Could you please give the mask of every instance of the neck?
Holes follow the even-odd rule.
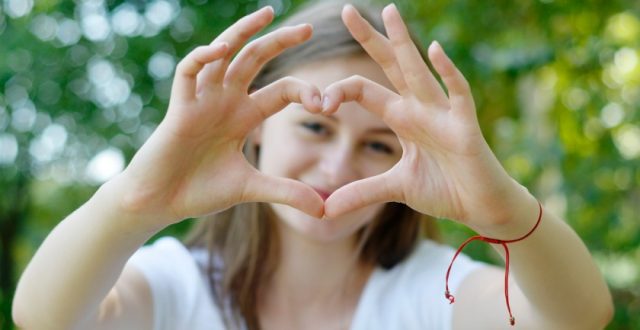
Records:
[[[353,235],[327,243],[310,239],[292,229],[280,222],[277,226],[280,245],[278,262],[273,274],[263,287],[261,299],[273,313],[297,311],[302,319],[305,313],[314,314],[318,311],[329,313],[333,311],[355,311],[360,295],[373,268],[371,265],[366,265],[359,261],[357,236]]]
[[[281,239],[280,261],[274,277],[277,282],[284,283],[291,289],[305,289],[305,295],[316,292],[318,297],[322,296],[322,292],[334,291],[342,286],[351,274],[357,273],[364,266],[359,263],[357,252],[357,246],[356,237],[348,237],[335,242],[327,243],[309,240],[295,233],[285,233],[290,237]]]

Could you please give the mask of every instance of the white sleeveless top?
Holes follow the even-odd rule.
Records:
[[[444,298],[445,273],[455,251],[447,246],[441,245],[429,240],[423,240],[409,257],[391,269],[386,270],[379,267],[371,274],[360,298],[351,326],[352,330],[434,329],[432,330],[451,329],[452,313],[453,306]],[[198,265],[197,260],[206,260],[206,251],[189,251],[177,239],[170,237],[163,237],[151,245],[142,247],[129,259],[129,264],[139,269],[148,281],[153,299],[154,330],[201,329],[224,329],[223,314],[212,298],[206,275]],[[473,261],[464,255],[460,255],[457,259],[449,280],[450,290],[455,293],[460,284],[469,273],[485,264]]]

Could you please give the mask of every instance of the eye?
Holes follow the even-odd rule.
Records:
[[[323,124],[318,122],[303,122],[301,125],[307,130],[317,135],[326,135],[330,133],[328,128]]]
[[[373,151],[377,153],[380,153],[388,155],[392,155],[394,154],[394,150],[388,145],[382,142],[376,141],[372,141],[367,143],[366,142],[366,147]]]

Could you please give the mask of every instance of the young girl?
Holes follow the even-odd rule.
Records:
[[[394,4],[374,14],[327,1],[308,7],[268,34],[249,42],[250,38],[271,23],[274,13],[269,6],[239,20],[208,45],[196,48],[178,64],[167,116],[121,174],[104,184],[89,201],[60,223],[45,240],[22,276],[14,299],[14,320],[20,327],[40,329],[349,329],[506,329],[517,320],[516,327],[535,329],[597,329],[606,326],[613,312],[609,291],[583,243],[565,223],[546,210],[502,168],[482,136],[468,83],[435,41],[428,47],[428,57],[449,93],[442,88],[418,51]],[[449,218],[469,226],[504,253],[506,270],[471,261],[450,248],[419,238],[421,214]],[[162,228],[187,218],[205,216],[185,245],[172,238],[162,238],[149,247],[139,247]],[[505,272],[513,274],[514,282],[505,282]]]

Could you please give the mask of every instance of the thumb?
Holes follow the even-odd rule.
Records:
[[[326,218],[334,218],[344,214],[366,206],[374,204],[394,201],[398,202],[402,202],[402,194],[398,185],[393,183],[390,172],[387,172],[382,174],[353,182],[346,185],[335,191],[325,202],[325,206],[324,210]]]
[[[274,177],[263,174],[256,170],[246,182],[242,197],[242,202],[261,202],[285,204],[300,210],[316,218],[322,218],[324,211],[324,201],[313,188],[299,181],[291,179]]]

